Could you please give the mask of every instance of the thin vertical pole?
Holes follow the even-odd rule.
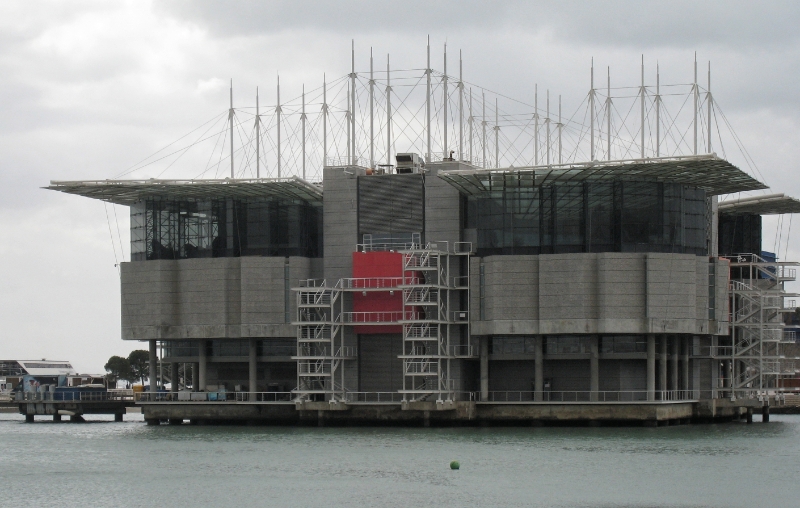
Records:
[[[473,99],[472,88],[470,88],[469,95],[469,117],[468,121],[469,127],[469,159],[471,164],[474,162],[473,153],[474,138],[473,131],[474,124],[473,107]]]
[[[463,65],[462,55],[460,50],[459,55],[459,86],[458,84],[459,92],[459,160],[464,161],[463,138]]]
[[[499,162],[499,129],[500,131],[499,122],[499,115],[498,100],[496,96],[495,113],[495,129],[494,127],[495,133],[495,167],[500,167]]]
[[[535,84],[535,103],[534,118],[535,122],[534,127],[534,166],[539,166],[539,124],[538,101],[538,84]]]
[[[694,70],[693,99],[694,108],[693,133],[694,140],[693,151],[694,155],[698,155],[698,100],[697,67],[697,62],[696,53],[695,51]]]
[[[301,116],[302,156],[302,177],[305,181],[306,177],[306,121],[305,102],[305,98],[304,83],[302,86],[302,105]]]
[[[256,103],[256,163],[256,167],[257,171],[256,174],[257,178],[260,178],[260,126],[259,103],[259,99],[258,88],[257,86]]]
[[[391,165],[391,129],[392,125],[391,94],[392,89],[390,83],[390,63],[389,54],[387,54],[387,84],[386,88],[387,112],[387,131],[386,164]]]
[[[645,95],[644,72],[644,62],[642,54],[641,73],[640,105],[641,124],[640,143],[640,156],[643,160],[645,157]]]
[[[595,101],[594,78],[594,74],[593,59],[592,57],[591,72],[591,84],[589,100],[590,104],[590,131],[591,129],[590,138],[590,157],[591,161],[595,161],[595,136],[594,132],[595,116]]]
[[[427,53],[426,76],[427,81],[426,92],[426,163],[431,163],[431,79],[430,56],[430,36],[428,36],[427,47]]]
[[[562,154],[562,126],[563,128],[562,119],[562,108],[561,95],[559,95],[558,121],[558,163],[561,164],[563,163]]]
[[[229,111],[230,131],[230,151],[231,173],[231,179],[235,178],[234,173],[234,116],[233,101],[232,82],[231,78],[230,89],[230,107]]]
[[[281,179],[282,173],[281,148],[281,112],[282,112],[280,104],[280,80],[278,75],[277,82],[277,102],[276,111],[277,119],[276,123],[277,129],[277,177]]]
[[[347,94],[346,92],[347,100],[346,118],[347,130],[347,144],[346,142],[347,148],[347,164],[350,164],[352,161],[351,146],[351,126],[350,128],[351,120],[351,108],[350,81],[347,84]]]
[[[549,167],[551,165],[550,148],[551,150],[550,127],[550,102],[549,89],[546,92],[546,117],[545,121],[546,127],[546,163]]]
[[[607,160],[611,160],[611,106],[610,83],[610,67],[608,67],[607,84],[607,94],[606,109],[607,131]]]
[[[482,91],[482,158],[483,156],[482,164],[483,168],[486,168],[486,120],[485,95],[485,91]]]
[[[326,76],[324,73],[323,78],[323,99],[322,112],[323,134],[323,167],[327,165],[328,148],[327,143],[327,118],[328,114],[327,95],[327,89]]]
[[[370,106],[370,168],[374,168],[375,164],[374,151],[374,84],[373,61],[373,49],[370,47],[370,77],[369,84]]]
[[[660,104],[661,100],[660,91],[660,71],[658,63],[657,66],[656,94],[656,157],[660,157]]]
[[[351,164],[356,166],[356,159],[357,159],[355,146],[356,142],[355,115],[356,102],[355,101],[355,81],[356,77],[354,63],[354,39],[351,42],[351,83],[350,92],[351,96],[350,105],[352,109],[350,116],[350,126],[352,133],[350,138],[351,146],[351,158],[352,156]]]
[[[708,140],[707,142],[708,146],[707,153],[710,154],[712,153],[712,110],[713,100],[711,92],[711,65],[709,60],[708,67],[708,79],[707,102],[708,107],[707,120],[707,136]]]
[[[444,137],[443,148],[443,158],[449,158],[448,147],[448,87],[447,64],[447,46],[445,42],[444,49],[444,57],[443,94],[443,114],[444,118],[443,133]]]

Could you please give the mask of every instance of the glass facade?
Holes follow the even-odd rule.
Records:
[[[322,205],[281,198],[250,198],[188,201],[146,200],[131,206],[131,261],[215,257],[264,256],[295,256],[318,257],[322,255]]]
[[[740,214],[734,215],[721,213],[719,216],[719,254],[725,256],[733,256],[739,254],[751,253],[760,254],[762,247],[762,219],[760,215],[754,214]]]
[[[479,256],[502,254],[536,254],[586,252],[663,252],[707,254],[707,209],[706,196],[703,190],[677,184],[650,182],[615,181],[570,183],[528,188],[517,187],[494,191],[490,195],[465,197],[465,228],[475,230],[477,238],[477,252]]]
[[[591,337],[587,335],[555,335],[544,337],[543,350],[544,354],[589,354]],[[598,353],[608,354],[613,353],[647,353],[647,341],[644,335],[600,335]],[[490,341],[490,354],[535,354],[535,338],[531,336],[520,336],[491,336]]]
[[[207,353],[209,357],[249,357],[249,339],[227,339],[225,340],[210,340],[206,342],[208,348]],[[257,356],[293,356],[297,353],[296,339],[292,338],[257,339]],[[199,340],[176,340],[162,342],[164,356],[169,358],[190,357],[199,357]]]

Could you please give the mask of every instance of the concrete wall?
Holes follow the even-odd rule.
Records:
[[[296,301],[288,288],[296,286],[301,278],[311,278],[312,262],[308,258],[294,257],[242,257],[238,258],[212,258],[177,260],[160,260],[123,263],[121,267],[122,319],[122,338],[126,340],[267,337],[292,337],[296,335],[295,328],[289,324],[295,317]]]
[[[324,167],[323,172],[323,205],[324,275],[326,279],[334,281],[340,278],[351,277],[352,269],[352,254],[355,250],[358,242],[357,199],[357,175],[364,175],[364,169],[356,167]]]
[[[708,301],[709,289],[708,258],[685,254],[639,253],[578,253],[574,254],[490,256],[472,259],[470,307],[473,335],[532,334],[633,334],[658,333],[725,334],[728,328],[722,322],[727,312],[728,263],[716,259],[716,286],[710,289],[716,292],[715,319],[709,320]],[[484,320],[480,319],[480,264],[484,265]]]

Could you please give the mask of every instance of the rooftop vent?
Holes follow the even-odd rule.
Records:
[[[418,154],[414,153],[398,153],[396,156],[396,163],[397,161],[396,172],[399,174],[420,173],[424,170],[425,164]]]

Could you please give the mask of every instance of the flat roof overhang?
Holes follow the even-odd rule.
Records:
[[[139,180],[56,181],[52,181],[45,189],[83,196],[108,202],[128,206],[143,200],[156,198],[180,201],[193,201],[229,198],[238,199],[264,197],[278,197],[302,200],[308,202],[322,202],[322,187],[297,177],[288,178],[245,179],[161,180],[157,179]]]
[[[729,162],[713,154],[692,156],[621,160],[542,166],[441,171],[437,174],[464,194],[478,195],[509,188],[527,188],[562,183],[574,183],[586,181],[610,181],[614,180],[649,181],[684,184],[704,189],[709,196],[764,189],[768,187]]]
[[[785,195],[781,194],[774,194],[758,196],[753,196],[723,201],[719,203],[718,211],[721,213],[733,215],[740,214],[774,215],[792,213],[800,213],[800,200]]]

